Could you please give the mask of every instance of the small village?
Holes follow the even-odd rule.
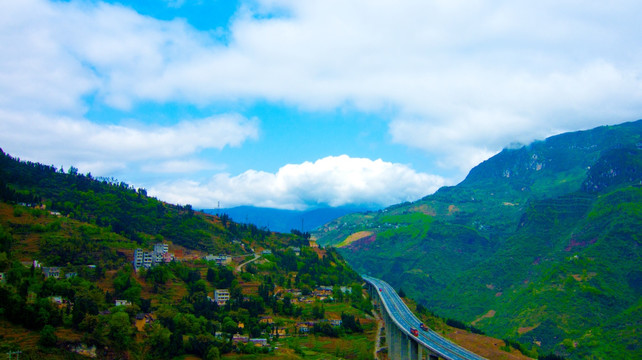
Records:
[[[288,285],[297,281],[298,272],[287,272],[287,280],[281,286],[276,284],[268,291],[269,301],[289,310],[270,310],[257,317],[252,329],[238,316],[225,317],[219,328],[212,332],[215,339],[229,343],[238,351],[247,352],[248,346],[271,351],[279,347],[280,342],[293,338],[306,337],[313,333],[325,333],[334,336],[342,332],[344,314],[330,311],[334,308],[349,309],[335,303],[348,301],[353,293],[353,287],[345,285],[337,286],[324,285],[296,287]],[[258,247],[257,252],[248,244],[234,239],[234,245],[247,252],[239,255],[219,254],[202,254],[163,242],[153,244],[150,249],[136,248],[127,256],[131,265],[133,279],[142,284],[144,296],[148,274],[162,268],[180,265],[202,274],[213,269],[230,272],[239,280],[233,288],[211,288],[206,297],[213,307],[234,314],[233,309],[255,302],[260,291],[260,268],[274,266],[279,256],[285,253],[298,258],[304,252],[319,259],[326,255],[313,240],[306,242],[306,246],[291,246],[270,249]],[[160,319],[148,300],[148,306],[141,306],[140,300],[124,298],[111,298],[111,305],[96,315],[109,316],[122,310],[132,314],[133,326],[140,333],[153,326]],[[78,276],[79,272],[86,274],[96,270],[97,266],[93,264],[82,266],[46,266],[36,259],[22,262],[23,267],[42,272],[43,279],[61,279],[70,280]],[[74,312],[74,300],[54,293],[49,299],[52,305],[64,312]],[[87,344],[77,344],[69,348],[78,353],[92,357],[96,356],[96,348]],[[29,292],[27,303],[34,303],[38,300],[35,292]],[[99,286],[104,287],[108,294],[113,285],[100,281]],[[1,283],[7,279],[4,271],[0,276]],[[355,315],[350,315],[351,323],[355,322]],[[107,278],[114,271],[105,271]],[[173,299],[181,301],[178,293]],[[236,304],[229,303],[236,298]],[[354,329],[361,329],[360,324]]]

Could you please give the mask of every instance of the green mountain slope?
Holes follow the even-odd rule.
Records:
[[[368,358],[372,353],[377,324],[370,316],[372,305],[364,295],[359,275],[351,269],[336,250],[312,248],[305,236],[264,231],[251,224],[236,224],[225,216],[219,217],[192,211],[191,207],[164,203],[124,184],[79,174],[73,169],[65,173],[52,167],[20,161],[0,152],[0,347],[2,353],[21,351],[24,358],[71,359],[86,358],[75,353],[78,348],[92,349],[98,358],[181,359],[185,358],[230,359],[253,358],[290,359],[312,358],[335,359]],[[151,251],[154,244],[163,241],[176,259],[134,271],[132,264],[135,248]],[[211,251],[230,255],[223,265],[204,257]],[[212,301],[216,289],[226,289],[229,298],[222,303]],[[291,336],[299,333],[301,322],[307,331],[305,337]],[[329,320],[341,320],[341,325],[333,324]],[[250,337],[263,346],[255,346]]]
[[[363,231],[368,236],[341,247],[341,252],[358,271],[380,277],[403,289],[438,314],[468,322],[492,335],[515,340],[540,353],[553,352],[573,358],[621,358],[642,357],[641,335],[640,296],[642,257],[639,235],[642,231],[642,121],[559,135],[518,149],[506,149],[473,169],[465,180],[456,186],[444,188],[416,202],[397,205],[376,213],[354,214],[326,225],[314,234],[320,244],[338,244],[351,234]]]
[[[372,305],[361,286],[362,280],[334,248],[322,249],[309,246],[308,233],[281,234],[262,230],[251,224],[237,224],[224,215],[219,217],[193,211],[190,206],[176,206],[148,197],[143,189],[135,190],[126,184],[79,174],[73,168],[66,173],[49,166],[20,161],[0,152],[0,293],[0,353],[20,351],[24,358],[70,359],[86,358],[75,353],[78,349],[93,350],[97,358],[182,359],[186,358],[227,359],[367,359],[372,357],[375,338],[380,325],[372,316]],[[441,333],[488,358],[523,359],[523,355],[500,340],[462,330],[471,328],[451,320],[445,322],[418,305],[416,309],[422,320]],[[419,213],[412,216],[388,216],[381,220],[401,226],[415,236],[424,236],[426,231],[445,231],[432,218]],[[148,269],[133,270],[134,249],[150,250],[161,240],[175,256],[174,261],[158,263]],[[222,265],[205,257],[211,251],[232,255]],[[228,289],[230,298],[223,304],[212,301],[216,289]],[[252,337],[264,347],[246,343]],[[53,266],[60,276],[48,276]],[[461,232],[474,234],[459,225]]]

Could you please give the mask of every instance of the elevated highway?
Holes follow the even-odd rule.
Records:
[[[385,322],[385,326],[389,358],[396,360],[421,360],[425,359],[434,360],[438,359],[455,360],[480,360],[485,359],[465,349],[444,338],[431,329],[424,330],[420,327],[421,321],[411,312],[392,287],[386,281],[363,275],[363,279],[367,282],[370,295],[378,304]],[[416,334],[413,334],[411,329],[416,329]]]

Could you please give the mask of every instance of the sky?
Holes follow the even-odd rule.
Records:
[[[149,0],[95,1],[1,0],[0,5],[0,148],[13,156],[67,170],[72,166],[95,177],[115,178],[169,202],[199,209],[245,205],[301,210],[324,206],[363,205],[375,208],[418,199],[464,179],[470,169],[513,143],[527,144],[559,133],[642,119],[642,2],[630,0],[597,1],[373,0]]]

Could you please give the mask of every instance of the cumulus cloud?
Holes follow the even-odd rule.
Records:
[[[639,35],[642,4],[629,0],[577,4],[567,0],[546,0],[534,2],[385,0],[342,1],[338,0],[247,0],[230,22],[229,34],[223,44],[214,34],[193,29],[186,20],[163,21],[141,15],[126,6],[94,1],[69,1],[23,0],[0,2],[0,58],[0,139],[7,150],[16,149],[36,160],[54,163],[62,158],[99,169],[127,168],[133,161],[157,161],[156,171],[167,173],[208,168],[207,161],[190,157],[204,149],[238,145],[258,136],[258,122],[240,117],[208,118],[166,126],[97,125],[83,118],[90,104],[87,99],[125,111],[141,103],[207,105],[212,103],[264,101],[311,110],[333,110],[340,107],[376,114],[381,111],[388,117],[391,142],[423,150],[445,167],[459,167],[463,172],[515,140],[525,143],[560,132],[637,119],[642,112],[642,41]],[[329,178],[315,183],[312,176],[319,160],[308,170],[305,164],[286,166],[274,174],[249,171],[237,176],[217,175],[211,187],[198,183],[183,184],[189,189],[242,188],[264,205],[270,202],[266,194],[280,206],[298,207],[318,196],[316,201],[331,204],[364,200],[346,195],[342,187],[366,197],[367,189],[353,182],[339,183],[328,172],[320,174]],[[315,185],[314,189],[298,187],[287,178]],[[281,187],[302,195],[288,199]],[[208,190],[211,199],[225,196]],[[168,0],[169,4],[180,6],[183,0]],[[333,192],[332,200],[323,196]]]
[[[246,140],[258,138],[258,121],[234,114],[224,115],[182,122],[168,126],[143,125],[139,126],[107,125],[96,124],[86,120],[62,116],[44,116],[38,113],[10,112],[0,110],[0,139],[5,151],[12,152],[16,149],[27,158],[46,163],[57,163],[60,159],[64,159],[77,166],[99,172],[125,168],[128,163],[146,161],[162,161],[161,166],[156,165],[156,171],[165,172],[175,172],[209,167],[202,161],[188,161],[175,159],[195,154],[205,149],[221,149],[227,146],[238,146]]]
[[[211,207],[218,202],[227,207],[250,204],[256,206],[300,210],[318,206],[339,206],[349,204],[360,204],[385,206],[405,201],[412,201],[435,191],[447,182],[442,177],[416,172],[407,165],[363,158],[353,158],[344,155],[327,157],[313,162],[285,165],[275,173],[250,170],[236,176],[224,173],[218,174],[205,183],[186,180],[163,184],[149,189],[150,194],[159,195],[171,202],[183,204],[189,203],[196,207]]]

